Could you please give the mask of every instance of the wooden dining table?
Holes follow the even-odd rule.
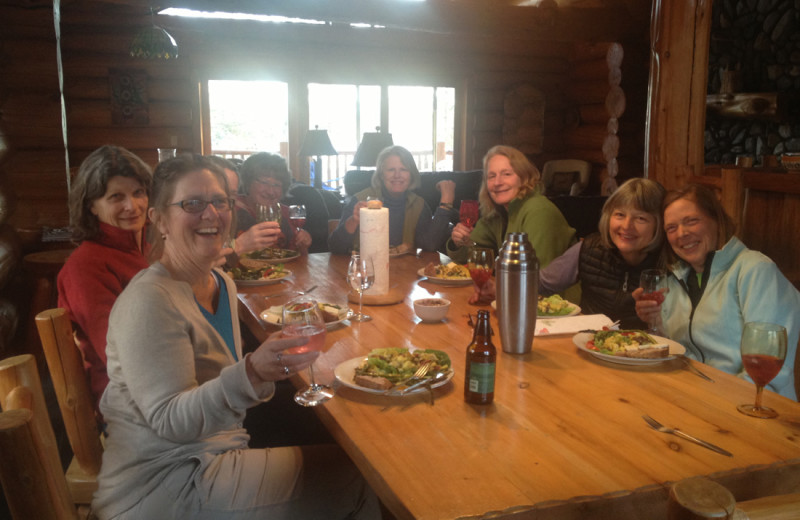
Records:
[[[399,519],[510,518],[561,519],[608,518],[666,518],[669,484],[693,476],[707,476],[727,486],[739,501],[800,490],[800,403],[767,391],[763,401],[781,414],[774,421],[749,417],[738,412],[735,405],[755,400],[754,384],[693,361],[713,382],[700,378],[677,359],[651,365],[625,365],[604,361],[576,348],[571,335],[535,337],[531,353],[516,355],[503,353],[492,307],[468,305],[472,285],[450,286],[432,282],[417,274],[426,264],[448,260],[438,253],[420,253],[389,259],[390,287],[405,296],[394,305],[364,305],[364,310],[373,320],[359,323],[345,321],[328,331],[324,352],[314,364],[317,381],[335,386],[336,396],[315,409],[326,428],[357,465],[387,508]],[[381,347],[436,348],[449,354],[455,377],[435,391],[433,404],[427,392],[403,396],[374,395],[345,385],[335,379],[336,366]],[[348,305],[347,257],[321,253],[303,256],[284,265],[293,275],[279,284],[239,287],[240,319],[261,341],[278,328],[259,318],[263,309],[288,302],[298,291],[318,286],[310,295],[322,302]],[[481,406],[464,403],[463,392],[466,348],[473,334],[467,315],[490,309],[498,352],[494,404]],[[436,296],[452,301],[447,318],[439,323],[423,323],[414,313],[413,300]],[[732,452],[732,458],[650,428],[641,417],[648,414],[666,426],[677,428]],[[308,373],[293,375],[294,384],[306,385]]]

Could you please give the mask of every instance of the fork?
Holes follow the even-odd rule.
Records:
[[[422,380],[427,373],[430,367],[430,362],[422,363],[412,376],[401,382],[396,384],[391,388],[386,390],[383,394],[389,394],[399,391],[403,391],[409,387]]]
[[[733,456],[733,454],[715,445],[697,438],[685,433],[680,430],[666,427],[648,415],[643,415],[642,417],[648,424],[652,428],[660,432],[674,435],[697,444],[718,453],[731,457]]]

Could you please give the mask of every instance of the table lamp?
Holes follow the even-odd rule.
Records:
[[[321,155],[337,155],[336,151],[332,145],[326,130],[320,130],[316,125],[314,130],[309,130],[305,136],[299,151],[299,156],[311,156],[315,157],[314,175],[313,184],[315,188],[322,189],[322,176]]]
[[[362,167],[376,167],[377,158],[380,152],[385,148],[393,145],[392,135],[388,133],[380,133],[380,127],[376,127],[376,132],[365,132],[351,164],[359,169]]]

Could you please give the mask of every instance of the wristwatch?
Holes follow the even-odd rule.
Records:
[[[440,202],[439,207],[444,209],[447,210],[453,210],[454,208],[453,204],[451,203],[441,203]]]

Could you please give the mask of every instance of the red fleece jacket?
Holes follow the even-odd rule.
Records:
[[[110,311],[118,296],[136,274],[148,266],[147,255],[150,247],[142,240],[143,251],[139,250],[134,233],[101,223],[100,236],[82,242],[66,261],[57,278],[58,306],[66,309],[75,327],[76,336],[84,361],[96,407],[109,380],[106,369],[106,336]]]

